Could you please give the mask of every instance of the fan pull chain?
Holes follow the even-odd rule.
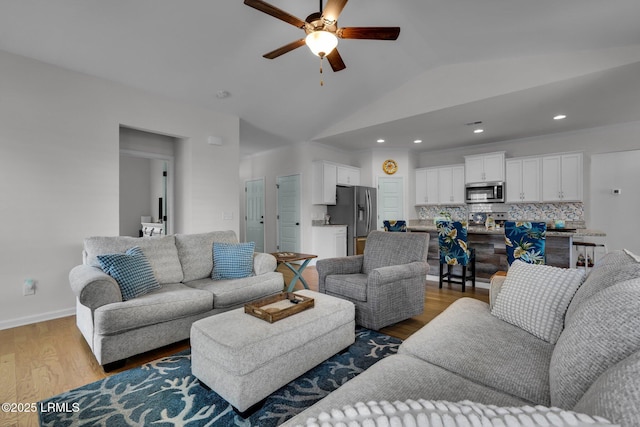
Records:
[[[320,86],[324,86],[323,77],[323,62],[324,56],[320,56]]]

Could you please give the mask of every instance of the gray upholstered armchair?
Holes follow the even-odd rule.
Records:
[[[394,233],[378,231],[372,231],[367,238],[364,255],[359,255],[319,260],[316,265],[319,276],[319,292],[352,301],[356,307],[356,323],[367,328],[376,330],[422,313],[424,308],[426,276],[429,268],[427,261],[429,233]]]

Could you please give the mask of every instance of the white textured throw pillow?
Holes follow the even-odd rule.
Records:
[[[421,399],[417,401],[412,400],[398,401],[391,403],[384,401],[379,402],[357,403],[353,406],[347,405],[340,410],[334,409],[330,414],[325,412],[320,413],[317,418],[309,418],[303,426],[310,427],[340,426],[349,427],[392,427],[409,426],[426,427],[439,426],[448,427],[497,426],[520,427],[547,426],[560,427],[614,427],[611,423],[605,419],[556,408],[549,408],[541,406],[501,407],[465,401],[454,403],[446,401],[429,401]]]
[[[553,267],[554,266],[528,264],[521,261],[515,261],[510,267],[504,282],[491,313],[500,319],[516,326],[552,344],[556,343],[564,326],[564,317],[573,296],[585,279],[584,270]]]

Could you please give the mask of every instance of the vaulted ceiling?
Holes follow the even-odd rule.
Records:
[[[347,68],[334,74],[325,62],[323,76],[319,74],[320,60],[304,47],[270,61],[261,55],[305,35],[301,30],[248,7],[240,0],[0,0],[0,49],[22,55],[240,117],[242,154],[313,140],[355,150],[375,147],[377,138],[385,138],[387,146],[426,150],[486,143],[581,128],[640,120],[640,2],[636,0],[403,0],[350,0],[340,17],[339,26],[401,26],[398,41],[341,40],[338,47]],[[319,8],[317,0],[270,0],[271,4],[302,19]],[[477,136],[466,123],[482,120],[485,132]],[[569,116],[562,124],[548,119],[561,111]],[[423,144],[412,144],[419,137]],[[228,97],[215,96],[224,91]]]

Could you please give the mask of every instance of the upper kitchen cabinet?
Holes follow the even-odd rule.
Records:
[[[465,169],[466,183],[491,182],[499,182],[505,180],[505,152],[497,152],[480,155],[465,156]]]
[[[336,205],[336,185],[344,185],[353,186],[360,185],[360,169],[352,166],[338,164],[331,162],[319,160],[313,162],[312,203],[322,205]]]
[[[582,201],[583,161],[583,157],[582,153],[573,153],[569,154],[565,154],[542,157],[542,201],[546,202],[559,201]]]
[[[448,205],[465,204],[465,169],[464,165],[455,165],[451,166],[438,168],[439,189],[438,193],[439,197],[439,204]]]
[[[514,158],[506,160],[506,203],[536,202],[540,202],[541,164],[541,160],[538,156],[528,158]]]
[[[464,204],[464,175],[465,173],[463,164],[448,166],[416,169],[416,205],[451,205]]]
[[[438,198],[438,188],[439,184],[438,175],[438,168],[423,168],[419,169],[416,169],[415,173],[416,183],[416,192],[415,205],[435,205],[439,203]]]
[[[329,205],[336,205],[337,166],[334,164],[322,161],[313,161],[312,204]]]
[[[355,167],[341,165],[337,165],[337,184],[340,185],[355,186],[360,185],[360,169]]]

